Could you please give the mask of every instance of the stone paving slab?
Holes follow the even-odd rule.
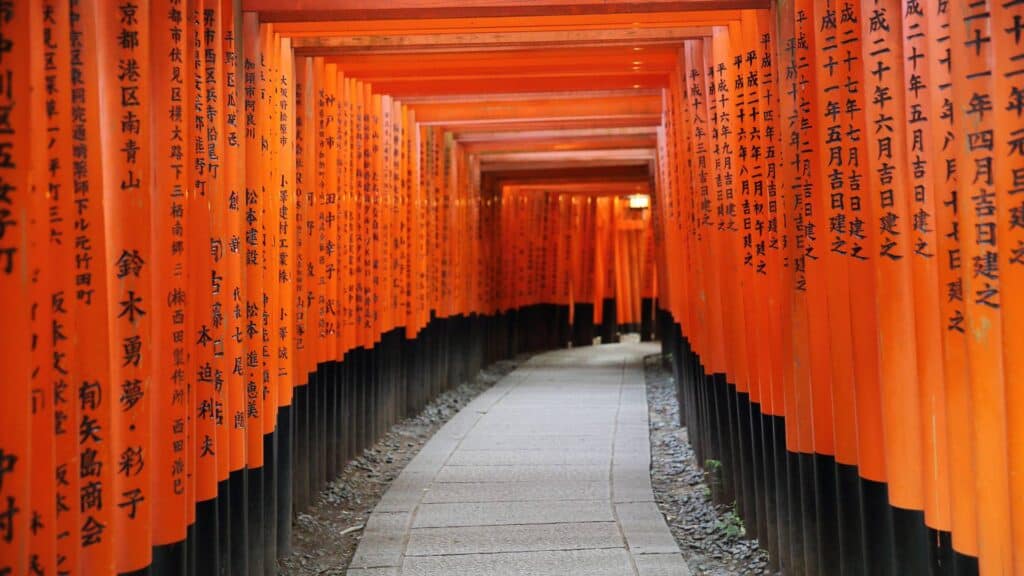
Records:
[[[552,436],[532,435],[500,435],[492,436],[480,434],[473,434],[465,439],[460,446],[460,451],[485,450],[512,450],[563,451],[596,450],[610,448],[611,444],[608,438],[597,436],[587,436],[577,435],[573,436],[557,435]]]
[[[583,435],[589,435],[610,438],[613,433],[613,423],[603,424],[578,424],[574,425],[570,423],[557,421],[529,421],[520,423],[508,421],[492,422],[478,423],[476,430],[483,434],[495,435],[508,434],[533,435],[564,435],[568,436]]]
[[[554,501],[607,499],[610,491],[610,484],[608,479],[592,482],[571,480],[557,481],[466,483],[434,483],[424,495],[423,503],[461,502],[522,501]]]
[[[586,466],[607,466],[611,463],[612,451],[610,446],[585,450],[483,450],[478,448],[473,450],[460,450],[452,455],[446,463],[450,466],[487,466],[520,465],[563,465]]]
[[[492,426],[499,426],[510,425],[529,427],[555,426],[562,428],[568,425],[592,428],[607,427],[615,424],[616,411],[609,411],[604,413],[592,412],[585,414],[580,414],[569,422],[562,420],[563,415],[560,411],[524,410],[491,411],[481,418],[478,429],[482,431]],[[559,400],[563,402],[570,402],[568,398]]]
[[[664,521],[658,522],[651,522],[652,517],[662,518],[656,503],[652,502],[644,502],[623,503],[615,505],[616,516],[625,536],[631,552],[635,555],[644,554],[663,554],[680,553],[675,540]]]
[[[406,512],[402,513],[383,513],[375,512],[368,521],[360,542],[350,566],[357,568],[396,567],[401,565],[403,553],[405,533],[409,531],[410,514]]]
[[[444,428],[444,435],[454,438],[462,438],[477,425],[479,420],[485,413],[463,409],[458,415],[450,420]]]
[[[400,574],[407,576],[538,576],[544,575],[561,576],[635,576],[628,552],[620,547],[615,549],[563,551],[549,551],[517,553],[459,555],[424,557],[407,557]]]
[[[406,556],[435,556],[460,554],[545,551],[554,549],[563,550],[578,550],[616,548],[623,548],[623,539],[615,522],[603,522],[529,525],[472,526],[412,529],[405,553]]]
[[[606,500],[585,501],[574,500],[570,501],[447,503],[425,504],[420,506],[413,523],[413,528],[432,527],[477,526],[492,526],[516,524],[539,525],[549,523],[616,522],[610,505]]]
[[[436,481],[447,483],[470,482],[560,482],[566,480],[589,481],[601,481],[608,478],[608,466],[535,465],[479,466],[449,466],[443,468],[436,476]]]
[[[632,469],[626,469],[617,466],[613,471],[613,499],[615,503],[653,502],[654,498],[649,473]]]
[[[479,396],[436,433],[393,484],[371,516],[349,572],[349,576],[685,576],[690,573],[658,509],[651,489],[649,432],[642,357],[659,351],[655,344],[618,344],[556,351],[538,355]]]

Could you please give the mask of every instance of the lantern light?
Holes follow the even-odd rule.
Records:
[[[628,197],[628,204],[630,209],[647,209],[650,205],[650,196],[645,194],[633,194]]]

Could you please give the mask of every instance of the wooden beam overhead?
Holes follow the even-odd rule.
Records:
[[[569,167],[553,168],[537,167],[532,170],[520,170],[510,171],[492,170],[489,174],[498,184],[516,184],[525,185],[542,181],[551,183],[596,182],[617,180],[622,181],[648,181],[650,176],[649,167],[637,165],[625,166],[588,167]]]
[[[479,156],[481,167],[493,164],[521,163],[530,165],[563,162],[579,162],[604,161],[628,163],[653,161],[655,155],[653,148],[630,148],[632,149],[590,150],[560,150],[517,152],[497,152],[482,154]]]
[[[481,165],[481,172],[503,172],[526,171],[541,169],[549,170],[553,169],[570,168],[622,167],[629,166],[640,166],[647,167],[650,162],[642,159],[632,160],[608,159],[599,159],[597,160],[570,160],[546,162],[515,162],[489,163]]]
[[[653,135],[622,136],[602,137],[572,137],[564,135],[546,138],[502,139],[464,143],[463,148],[469,154],[485,154],[497,152],[539,152],[544,151],[559,152],[574,151],[655,148],[658,139]]]
[[[590,182],[549,182],[539,181],[526,184],[504,183],[503,189],[524,192],[547,192],[596,195],[605,194],[625,194],[650,193],[651,189],[649,183],[645,181],[629,180],[614,181]]]
[[[642,54],[627,48],[602,46],[591,48],[516,49],[503,52],[498,59],[491,53],[473,52],[445,52],[422,54],[352,54],[325,57],[325,62],[336,64],[346,75],[370,81],[383,78],[424,77],[453,77],[477,75],[566,74],[604,70],[619,73],[634,71],[670,73],[679,63],[680,46],[655,46]]]
[[[717,25],[741,19],[741,10],[706,10],[700,11],[657,12],[612,14],[563,14],[555,16],[518,16],[459,18],[431,18],[368,20],[311,20],[275,22],[275,31],[294,37],[365,35],[383,36],[401,34],[431,33],[435,34],[479,32],[512,32],[607,29],[614,28],[668,28],[684,26],[700,26]],[[264,23],[272,21],[262,13]]]
[[[652,127],[632,127],[634,128],[590,129],[582,129],[555,131],[535,131],[511,133],[506,132],[484,133],[456,134],[456,140],[463,144],[482,143],[486,144],[507,142],[554,141],[570,140],[575,141],[583,141],[591,139],[641,138],[646,137],[656,139],[657,130]]]
[[[529,180],[497,179],[502,186],[526,189],[545,186],[554,188],[588,190],[627,189],[648,189],[648,182],[637,178],[617,179],[607,179],[583,181],[570,181],[562,179],[548,180],[542,177]]]
[[[527,16],[631,14],[635,13],[728,10],[759,8],[768,9],[770,0],[508,0],[242,0],[242,10],[260,12],[262,21],[357,20],[374,20],[428,18],[470,18]]]
[[[554,77],[524,78],[513,76],[460,79],[425,81],[414,79],[373,83],[374,93],[388,94],[400,99],[406,96],[424,96],[446,94],[478,94],[486,92],[497,93],[564,91],[576,88],[583,90],[604,90],[658,88],[665,88],[668,83],[668,74],[620,75],[590,75],[569,77]]]
[[[646,43],[678,43],[684,40],[711,36],[712,26],[688,26],[676,28],[631,28],[588,30],[505,32],[465,32],[449,34],[420,34],[377,36],[373,35],[296,37],[294,41],[297,54],[305,55],[321,55],[353,53],[446,51],[451,52],[469,51],[474,52],[489,49],[499,48],[504,50],[528,48],[532,46],[557,47],[588,45],[593,46],[624,45],[628,47]]]
[[[499,60],[492,56],[453,54],[391,57],[367,56],[325,57],[326,62],[336,64],[345,75],[371,84],[377,92],[391,95],[406,102],[435,98],[450,98],[459,94],[472,95],[479,99],[479,92],[514,94],[543,94],[546,100],[552,92],[617,92],[635,97],[638,86],[644,86],[646,95],[658,94],[658,90],[667,86],[669,75],[677,63],[678,53],[674,48],[638,57],[632,52],[604,48],[596,50],[520,51],[506,54]]]
[[[482,132],[513,132],[546,130],[599,129],[645,127],[656,127],[661,125],[661,118],[660,114],[656,116],[650,115],[636,116],[567,118],[559,119],[531,119],[512,121],[503,121],[499,120],[468,122],[449,124],[439,124],[443,129],[453,132],[458,135]]]
[[[402,102],[408,105],[433,104],[447,104],[487,102],[516,102],[534,100],[569,100],[623,97],[629,98],[648,97],[661,97],[661,89],[619,89],[615,90],[592,91],[580,90],[553,92],[533,93],[526,92],[514,93],[453,94],[413,97],[403,97]]]
[[[462,125],[501,121],[506,122],[559,119],[632,118],[638,119],[656,117],[660,120],[662,109],[661,95],[637,97],[621,96],[598,98],[537,99],[513,102],[501,101],[483,101],[467,103],[410,103],[410,108],[415,111],[417,121],[428,124]]]

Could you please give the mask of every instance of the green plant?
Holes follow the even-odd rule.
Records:
[[[741,538],[745,536],[745,527],[742,519],[737,512],[735,506],[735,501],[731,508],[723,514],[721,518],[717,521],[717,527],[722,530],[727,536],[735,538]]]
[[[716,499],[721,497],[722,478],[722,464],[719,460],[709,459],[704,462],[704,477],[707,494],[711,499]]]

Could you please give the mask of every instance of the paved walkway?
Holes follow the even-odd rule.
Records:
[[[690,574],[653,498],[649,475],[649,432],[642,357],[660,350],[651,344],[618,344],[551,352],[536,356],[466,406],[433,437],[393,484],[371,516],[347,575],[352,576],[576,576],[682,576]]]

